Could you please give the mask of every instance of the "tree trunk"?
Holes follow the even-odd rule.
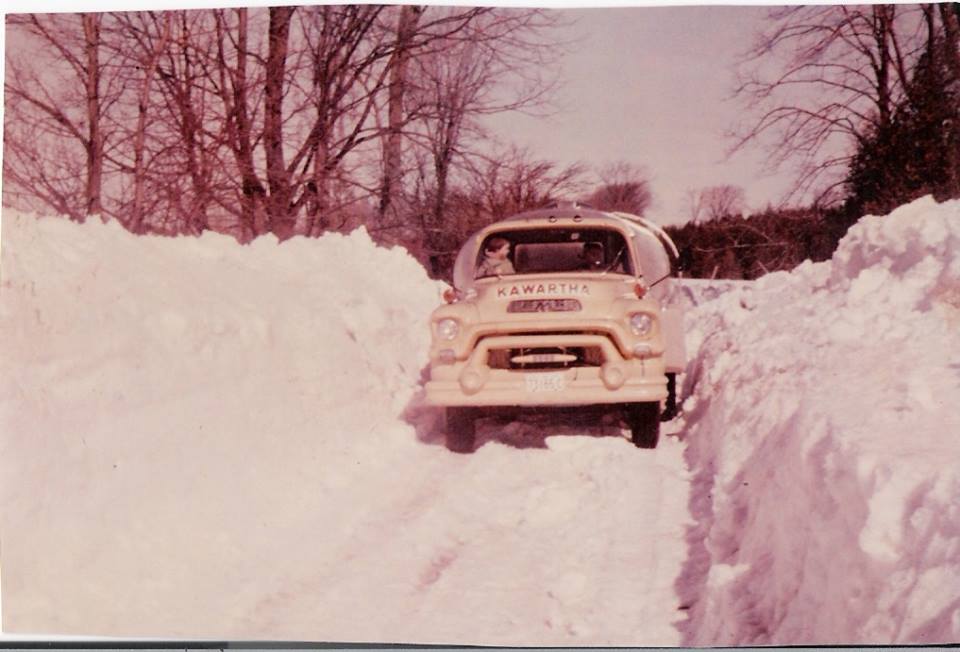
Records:
[[[138,95],[138,113],[137,124],[134,136],[134,195],[131,222],[131,230],[136,234],[144,233],[145,211],[146,175],[144,155],[147,123],[147,114],[152,83],[160,58],[165,50],[169,41],[171,29],[171,15],[168,11],[164,16],[163,30],[154,50],[148,54],[143,66],[143,75]]]
[[[241,240],[246,241],[253,239],[264,232],[265,222],[263,218],[266,191],[256,172],[254,164],[252,128],[248,106],[249,99],[247,74],[248,46],[248,11],[244,8],[235,9],[238,20],[235,49],[237,58],[236,70],[230,70],[224,48],[226,26],[221,14],[217,13],[219,85],[222,99],[226,108],[227,137],[239,171],[241,188],[240,202],[241,228]]]
[[[874,41],[878,49],[878,60],[875,66],[877,98],[877,103],[879,115],[879,129],[885,129],[889,126],[892,116],[892,102],[889,85],[891,56],[888,40],[892,27],[889,20],[888,7],[884,5],[875,5],[872,10],[873,16]]]
[[[264,147],[268,186],[270,192],[268,214],[270,230],[282,239],[292,236],[293,222],[291,211],[291,196],[290,177],[284,161],[283,142],[283,112],[282,108],[285,72],[291,19],[295,9],[291,7],[274,7],[269,9],[268,53],[266,67],[264,116]]]
[[[948,143],[946,155],[948,182],[949,186],[948,191],[951,197],[960,197],[960,123],[960,65],[960,2],[939,4],[939,8],[943,25],[947,65],[950,75],[948,89],[953,91],[947,96],[952,98],[954,104],[952,108],[955,118],[950,139]]]
[[[382,225],[393,204],[395,193],[399,187],[402,174],[402,129],[404,122],[404,98],[407,82],[407,71],[410,54],[410,46],[423,8],[405,4],[400,9],[398,21],[396,49],[390,62],[390,81],[388,91],[388,128],[385,140],[383,160],[383,175],[378,214]]]
[[[329,176],[331,172],[329,164],[329,126],[325,126],[323,135],[318,139],[313,164],[313,175],[309,188],[312,198],[307,210],[308,218],[306,229],[306,235],[310,237],[318,237],[325,231],[329,225],[327,220],[331,202]]]
[[[443,225],[448,189],[450,164],[453,156],[452,147],[445,146],[437,153],[434,164],[436,179],[436,194],[426,234],[426,245],[433,274],[436,278],[441,277],[444,269],[444,262],[442,258],[445,248]]]
[[[86,215],[99,214],[102,210],[101,198],[104,160],[104,147],[100,121],[100,71],[99,58],[101,14],[86,13],[81,15],[84,32],[87,68],[86,85],[86,102],[88,129],[86,146],[87,160],[86,199]]]
[[[202,117],[198,116],[198,111],[194,104],[194,63],[191,51],[193,43],[190,23],[187,11],[179,11],[180,42],[178,50],[171,55],[171,63],[176,57],[182,61],[182,73],[179,78],[168,82],[175,96],[179,113],[179,128],[185,151],[187,173],[190,177],[193,196],[181,218],[188,232],[195,235],[199,235],[209,228],[207,213],[211,195],[209,180],[210,167],[204,147],[204,135],[202,129]],[[203,113],[203,92],[201,88],[199,112]]]

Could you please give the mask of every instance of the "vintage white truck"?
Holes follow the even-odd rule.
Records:
[[[641,217],[566,204],[527,212],[490,225],[470,237],[461,248],[454,266],[454,285],[431,317],[432,340],[426,402],[446,409],[446,446],[456,452],[470,452],[475,447],[475,420],[484,414],[508,407],[546,407],[597,406],[617,410],[637,447],[656,448],[662,416],[672,416],[676,409],[676,377],[686,365],[682,310],[667,304],[677,257],[676,246],[660,227]]]

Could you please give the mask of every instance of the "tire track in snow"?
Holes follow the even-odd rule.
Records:
[[[297,578],[282,579],[250,609],[245,626],[262,635],[290,638],[300,631],[324,632],[326,640],[501,644],[677,644],[678,635],[672,624],[678,604],[672,588],[684,555],[683,526],[687,522],[685,474],[678,441],[669,436],[658,451],[638,451],[626,439],[602,436],[606,429],[562,430],[566,434],[546,440],[551,449],[509,447],[496,440],[520,436],[528,424],[511,423],[504,426],[481,425],[481,437],[489,442],[468,456],[450,454],[440,446],[426,446],[429,456],[399,454],[381,467],[393,474],[376,501],[365,501],[365,512],[337,524],[338,531],[325,530],[327,552],[316,557],[316,568]]]

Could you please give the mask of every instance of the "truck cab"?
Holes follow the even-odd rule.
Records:
[[[454,285],[430,319],[432,337],[426,403],[445,409],[447,447],[460,453],[473,450],[476,418],[506,406],[531,407],[602,406],[619,411],[637,447],[652,448],[658,444],[660,418],[676,411],[676,375],[686,367],[682,313],[666,304],[678,252],[663,229],[640,217],[573,206],[530,211],[487,226],[463,243],[454,265]]]

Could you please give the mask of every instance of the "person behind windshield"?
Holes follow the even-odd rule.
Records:
[[[594,271],[604,271],[606,268],[603,245],[598,242],[589,242],[584,245],[583,254],[583,265],[582,269]]]
[[[499,276],[511,274],[516,274],[515,270],[511,262],[508,258],[510,247],[510,243],[507,239],[498,236],[490,239],[486,244],[484,251],[485,258],[478,267],[475,278],[480,278],[488,276]]]

